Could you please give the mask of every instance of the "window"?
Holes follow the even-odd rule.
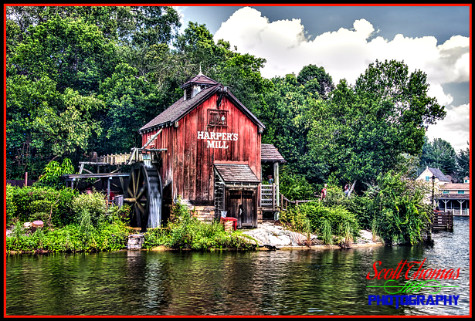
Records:
[[[462,190],[458,190],[458,194],[464,194],[464,191]]]
[[[208,112],[208,126],[227,126],[227,111],[223,110],[213,110],[209,109]]]
[[[448,190],[444,190],[443,193],[444,194],[449,194],[449,191]]]
[[[430,177],[428,176],[426,176],[425,179],[426,181],[430,181]]]

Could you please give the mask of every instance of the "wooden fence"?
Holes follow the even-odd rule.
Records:
[[[6,184],[11,184],[9,185],[23,187],[25,186],[25,180],[6,180]],[[33,183],[37,181],[35,180],[27,180],[27,186],[32,186]]]

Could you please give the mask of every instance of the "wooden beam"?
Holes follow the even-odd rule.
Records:
[[[280,205],[279,192],[279,164],[278,162],[274,162],[274,168],[273,166],[275,184],[276,186],[276,192],[275,192],[277,199],[277,207],[281,206]]]
[[[152,136],[146,143],[147,144],[143,145],[141,149],[145,149],[145,147],[149,145],[161,132],[162,130],[161,128],[157,133]]]

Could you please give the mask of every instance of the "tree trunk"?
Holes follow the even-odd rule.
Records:
[[[355,180],[349,190],[347,198],[348,197],[349,198],[355,186],[356,182],[356,180]]]

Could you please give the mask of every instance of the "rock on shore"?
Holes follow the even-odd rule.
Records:
[[[274,224],[270,222],[265,222],[257,225],[259,227],[248,230],[243,230],[243,233],[252,237],[257,240],[259,246],[264,247],[279,248],[290,247],[307,246],[307,235],[291,231],[286,229],[282,226]],[[361,230],[360,232],[360,236],[351,246],[366,245],[380,245],[381,243],[377,242],[373,242],[371,231]],[[321,245],[324,243],[314,234],[310,234],[310,245]]]

